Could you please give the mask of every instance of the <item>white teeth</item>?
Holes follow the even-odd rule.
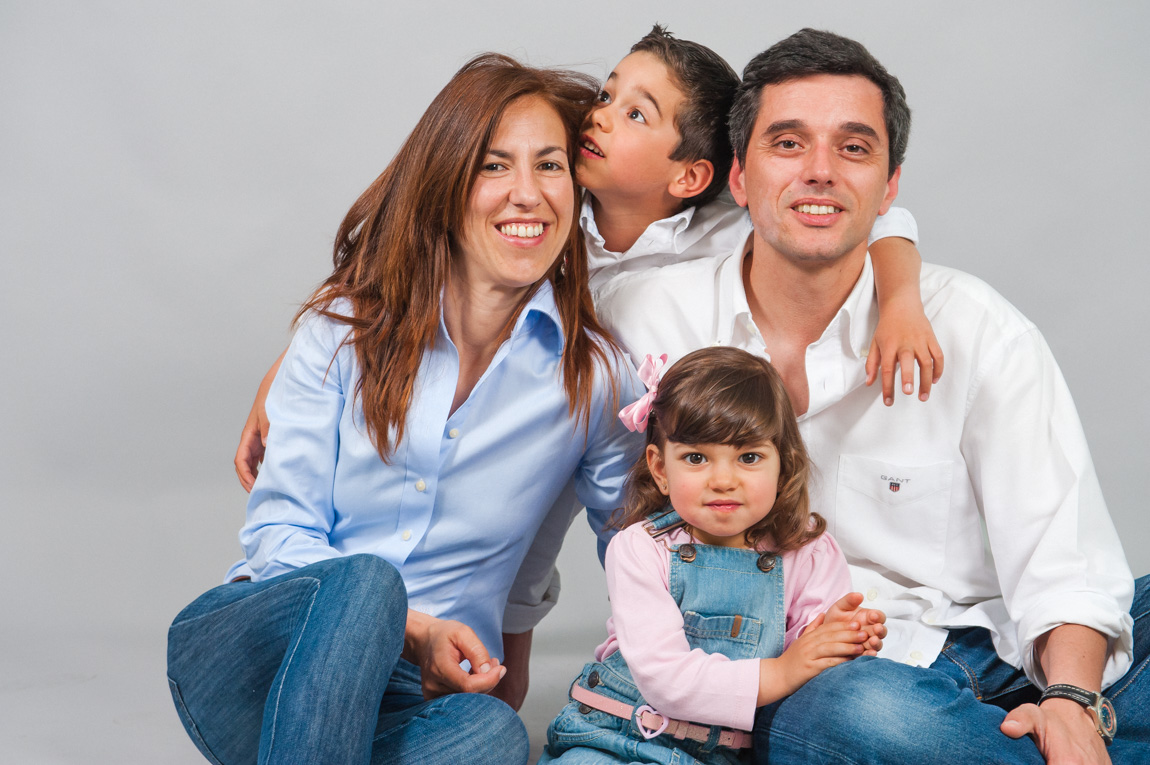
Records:
[[[841,212],[841,209],[830,205],[821,205],[801,204],[796,207],[797,211],[802,213],[818,215],[826,215]]]
[[[518,224],[512,223],[499,226],[500,232],[506,236],[522,238],[533,238],[542,235],[544,229],[544,225],[540,223],[534,224]]]
[[[603,156],[602,152],[599,149],[596,145],[589,141],[584,141],[582,144],[583,148],[585,148],[589,151],[599,156]]]

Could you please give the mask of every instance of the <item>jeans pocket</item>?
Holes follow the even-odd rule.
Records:
[[[202,737],[195,722],[187,708],[177,682],[168,676],[169,686],[178,715],[188,734],[195,745],[208,761],[216,765],[224,764],[216,757]]]

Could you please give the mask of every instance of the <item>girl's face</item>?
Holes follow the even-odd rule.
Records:
[[[770,442],[741,447],[719,444],[688,445],[668,440],[661,451],[656,445],[648,445],[646,454],[648,465],[661,491],[669,497],[671,505],[692,528],[700,542],[716,546],[745,547],[744,532],[766,517],[773,506],[777,495],[780,461],[776,447]]]

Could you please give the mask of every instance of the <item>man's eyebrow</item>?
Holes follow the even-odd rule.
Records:
[[[802,120],[798,119],[777,121],[769,125],[764,132],[764,134],[774,134],[784,132],[799,130],[806,127],[806,123]]]
[[[874,139],[877,141],[882,141],[876,130],[867,124],[859,122],[848,121],[841,124],[839,129],[844,132],[860,134]]]

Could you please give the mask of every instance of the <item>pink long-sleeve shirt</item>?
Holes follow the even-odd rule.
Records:
[[[669,589],[670,547],[694,540],[681,527],[656,540],[646,530],[643,524],[634,524],[616,535],[607,549],[605,568],[613,615],[607,621],[608,639],[595,650],[599,662],[618,650],[622,653],[643,697],[660,713],[674,718],[750,731],[753,726],[759,686],[759,659],[736,660],[690,648],[683,629],[683,617]],[[841,550],[830,535],[825,533],[802,548],[781,554],[784,568],[785,647],[789,645],[813,619],[851,590],[849,571]]]

